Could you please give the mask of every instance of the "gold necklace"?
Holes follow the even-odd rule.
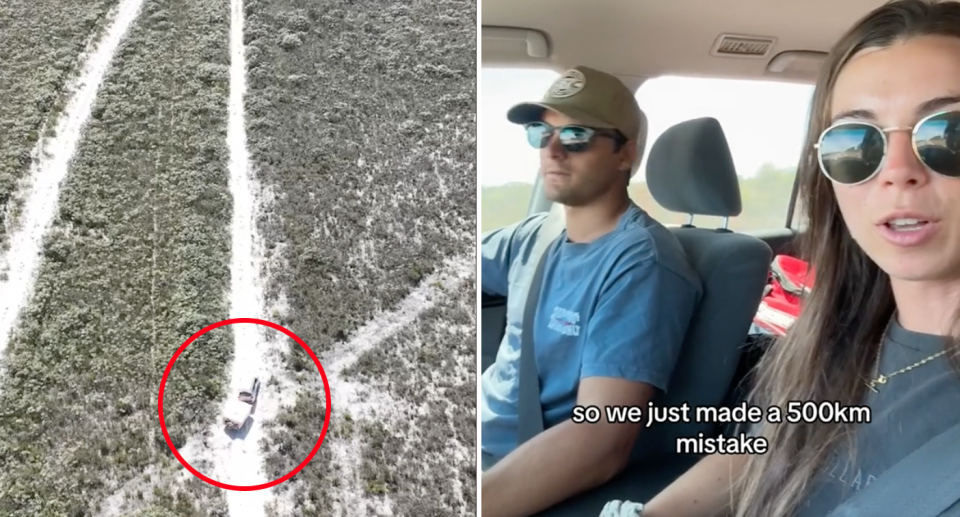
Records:
[[[887,375],[879,374],[874,380],[867,382],[867,386],[875,393],[879,393],[876,386],[886,384],[891,377],[910,371],[945,354],[948,350],[944,350],[939,352],[901,369],[893,372]],[[881,357],[886,336],[889,324],[881,339],[875,364],[874,371],[878,371],[879,367],[880,357]]]

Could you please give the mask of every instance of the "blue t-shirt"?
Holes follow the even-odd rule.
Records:
[[[581,379],[589,377],[612,377],[650,384],[661,390],[666,391],[690,321],[700,298],[702,287],[675,235],[633,203],[613,231],[589,243],[568,243],[565,231],[545,252],[546,263],[534,327],[534,348],[541,379],[541,400],[546,428],[570,419]],[[483,373],[481,383],[481,415],[482,451],[500,458],[517,447],[520,338],[524,300],[509,297],[510,284],[524,275],[518,274],[519,267],[529,271],[537,265],[528,263],[531,246],[547,214],[537,214],[509,227],[492,232],[482,238],[481,281],[483,292],[507,297],[507,328],[495,362]]]

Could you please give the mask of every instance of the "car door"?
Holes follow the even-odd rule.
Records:
[[[507,298],[502,296],[481,292],[481,374],[495,361],[498,350],[505,331],[506,323],[506,312]],[[543,212],[549,211],[552,203],[544,197],[542,190],[541,179],[538,174],[534,180],[526,213],[527,216]]]
[[[481,372],[486,370],[495,360],[505,330],[506,320],[506,298],[482,293],[481,308]]]

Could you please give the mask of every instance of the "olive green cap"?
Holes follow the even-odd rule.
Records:
[[[633,142],[640,142],[646,138],[646,118],[639,106],[633,93],[616,76],[584,66],[577,66],[567,71],[551,85],[540,102],[523,102],[512,107],[507,114],[508,121],[518,124],[525,124],[541,120],[545,108],[564,115],[581,124],[598,128],[617,129]]]

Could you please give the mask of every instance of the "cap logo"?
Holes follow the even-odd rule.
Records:
[[[549,90],[548,95],[554,98],[565,98],[573,96],[579,93],[584,89],[586,82],[586,78],[583,73],[576,69],[572,69],[567,71],[564,75],[555,81]]]

